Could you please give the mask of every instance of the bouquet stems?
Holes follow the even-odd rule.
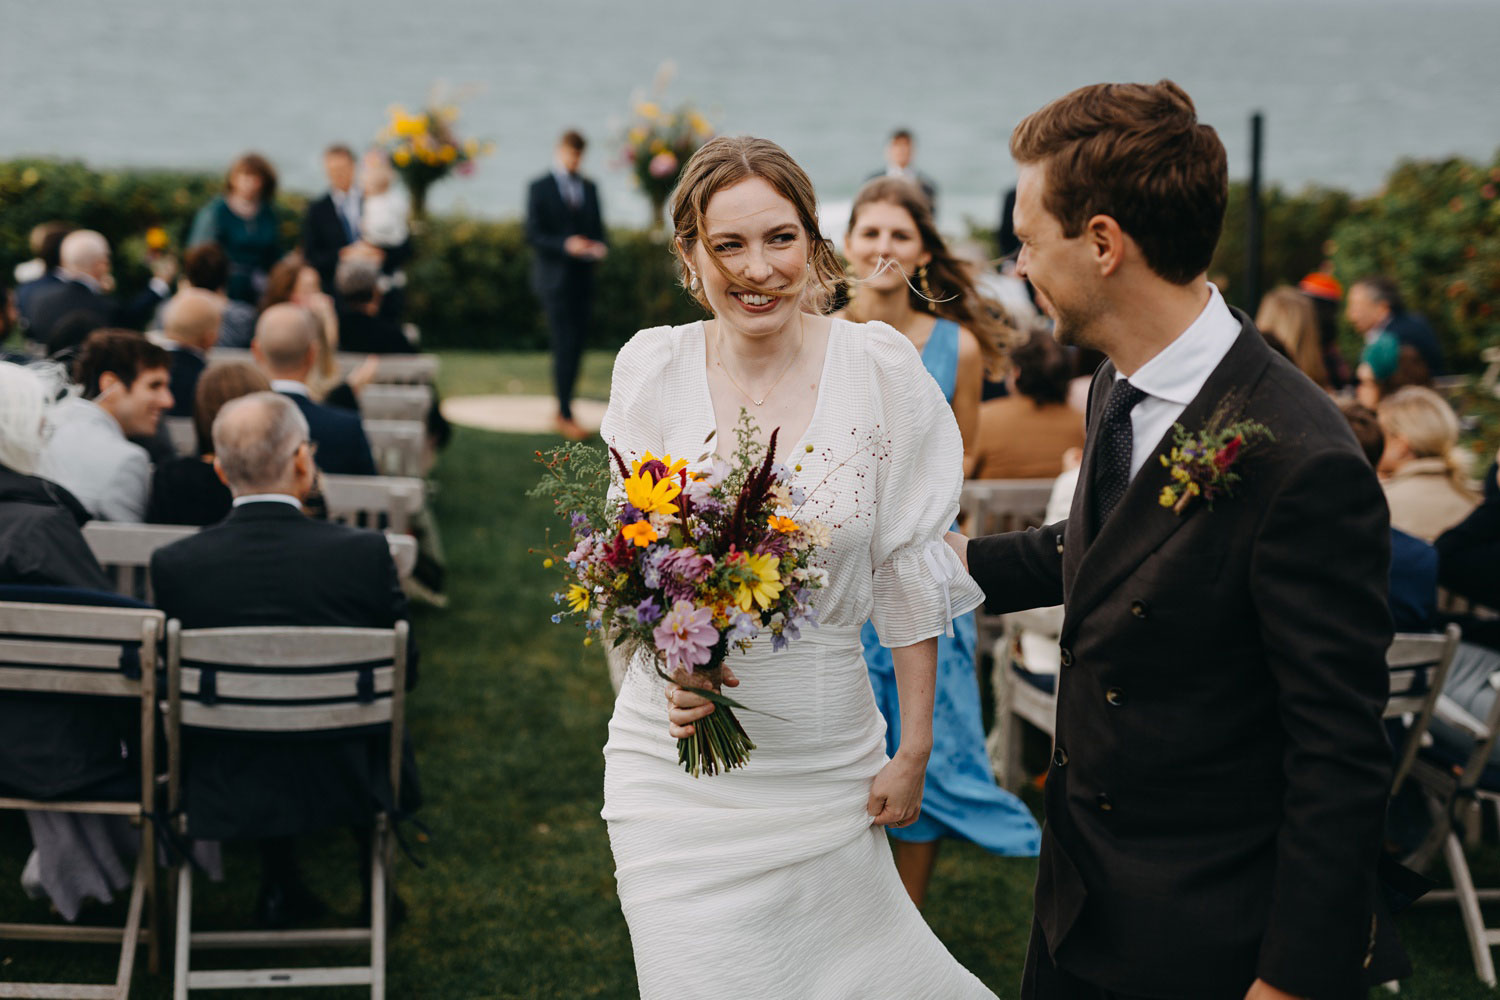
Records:
[[[694,676],[707,678],[710,687],[698,690],[699,694],[714,703],[715,711],[694,723],[694,735],[678,740],[678,757],[685,771],[696,778],[705,775],[712,776],[744,765],[755,746],[732,710],[738,704],[719,693],[722,686],[722,667],[714,667],[704,671],[697,671]],[[684,687],[699,688],[685,683]]]

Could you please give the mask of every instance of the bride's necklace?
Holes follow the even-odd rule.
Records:
[[[805,340],[805,324],[799,312],[799,347],[777,377],[758,399],[746,390],[732,375],[722,361],[723,352],[722,344],[718,345],[716,364],[739,392],[759,408],[775,389],[800,357]]]

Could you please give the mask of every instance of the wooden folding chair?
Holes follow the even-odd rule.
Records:
[[[433,404],[433,394],[431,386],[426,384],[392,384],[370,383],[358,395],[359,410],[364,420],[399,420],[425,422]]]
[[[425,483],[418,477],[402,477],[340,475],[322,474],[319,480],[330,520],[358,527],[381,528],[401,534],[410,534],[412,518],[424,508],[426,493]]]
[[[1390,694],[1384,714],[1385,719],[1408,717],[1406,732],[1391,786],[1392,797],[1399,792],[1416,758],[1433,716],[1461,637],[1461,629],[1455,624],[1449,624],[1443,634],[1397,633],[1386,655],[1390,684]]]
[[[159,548],[198,533],[201,529],[195,526],[138,524],[92,520],[83,525],[83,534],[97,561],[114,578],[117,593],[151,603],[153,599],[148,570],[152,555]]]
[[[148,944],[150,971],[158,969],[160,939],[154,829],[151,822],[155,784],[155,686],[158,645],[163,632],[164,616],[157,610],[7,602],[0,602],[0,691],[69,696],[133,699],[139,701],[140,747],[139,797],[129,800],[103,800],[0,798],[0,809],[127,816],[140,830],[141,841],[124,926],[114,927],[11,923],[0,924],[0,939],[121,944],[114,984],[0,982],[0,998],[76,998],[80,1000],[127,1000],[138,946]]]
[[[393,476],[421,477],[426,449],[426,427],[422,422],[411,420],[366,420],[361,421],[377,468],[382,475]]]
[[[191,831],[191,802],[182,802],[183,770],[183,728],[243,733],[321,733],[380,725],[388,727],[391,800],[399,804],[408,625],[404,620],[389,629],[314,627],[259,627],[183,630],[175,619],[167,625],[169,800],[185,834]],[[267,931],[193,931],[192,926],[192,868],[183,864],[178,875],[173,1000],[186,1000],[191,990],[245,988],[369,985],[373,1000],[385,997],[388,886],[394,859],[392,817],[382,810],[376,814],[371,860],[371,922],[368,928]],[[370,962],[356,966],[192,971],[189,963],[192,950],[352,946],[370,946]]]
[[[1046,608],[1000,616],[1004,628],[995,648],[992,676],[995,704],[992,727],[986,739],[986,746],[997,782],[1009,790],[1017,792],[1026,779],[1020,763],[1024,734],[1022,723],[1030,724],[1051,737],[1055,736],[1057,675],[1030,671],[1021,656],[1021,635],[1025,632],[1056,642],[1059,625]]]
[[[373,384],[431,385],[435,383],[440,364],[439,357],[434,354],[380,354]],[[349,352],[337,352],[335,361],[345,377],[365,362],[367,354]]]

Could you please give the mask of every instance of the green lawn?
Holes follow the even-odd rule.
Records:
[[[543,505],[522,495],[534,479],[531,454],[551,440],[458,429],[435,474],[439,487],[436,504],[450,558],[452,604],[445,610],[418,609],[413,621],[423,648],[422,683],[408,704],[428,802],[421,816],[434,832],[430,843],[416,845],[426,870],[402,862],[397,878],[412,915],[395,937],[389,962],[392,998],[627,998],[636,996],[628,936],[616,901],[606,829],[600,819],[603,746],[612,699],[598,647],[584,650],[575,631],[548,623],[555,579],[525,547],[547,524]],[[1034,862],[996,858],[968,844],[945,847],[932,887],[927,919],[957,957],[1003,997],[1016,996],[1029,921]],[[1401,924],[1420,973],[1403,985],[1402,996],[1420,1000],[1460,1000],[1492,996],[1474,980],[1455,908],[1420,909]],[[59,974],[109,978],[114,964],[108,947],[0,942],[0,980]],[[454,355],[445,357],[445,394],[507,391],[513,378],[523,391],[545,391],[545,358]],[[335,830],[324,844],[309,844],[303,860],[311,884],[345,917],[358,902],[351,838]],[[230,926],[248,912],[254,897],[256,862],[245,850],[232,850],[228,884],[199,887],[201,926]],[[17,878],[28,842],[23,822],[11,814],[0,825],[0,920],[45,919],[45,907],[23,900]],[[169,998],[169,977],[140,971],[134,996]],[[591,357],[587,369],[596,393],[608,376],[608,357]],[[1500,878],[1490,845],[1482,875]],[[287,962],[319,964],[317,952],[284,957]],[[329,1000],[362,995],[358,990],[330,990]],[[87,918],[113,917],[119,904]]]

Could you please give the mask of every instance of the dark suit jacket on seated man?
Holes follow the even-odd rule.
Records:
[[[97,325],[141,329],[171,289],[164,276],[171,270],[153,276],[149,287],[127,303],[118,302],[108,291],[113,288],[112,259],[108,241],[99,233],[89,230],[78,230],[65,236],[60,249],[60,281],[37,292],[28,302],[28,338],[46,345],[50,354],[77,345],[60,341],[53,335],[61,331],[61,320],[75,313],[91,314],[97,318]],[[168,261],[163,266],[176,267]]]
[[[306,422],[298,409],[282,395],[262,391],[228,402],[214,424],[215,465],[235,496],[234,508],[226,521],[154,553],[150,571],[158,605],[187,629],[244,626],[332,626],[387,628],[409,614],[384,534],[309,519],[299,506],[315,475]],[[185,788],[191,835],[210,838],[285,837],[334,825],[368,826],[377,803],[390,807],[387,744],[383,736],[284,738],[216,734],[187,744]],[[418,790],[403,776],[403,800],[414,805]],[[409,654],[408,685],[416,680],[415,646]],[[267,881],[295,878],[295,871],[267,872]]]
[[[1178,86],[1100,85],[1072,93],[1024,120],[1010,140],[1020,167],[1014,229],[1022,244],[1019,266],[1055,318],[1059,342],[1101,349],[1110,359],[1093,378],[1084,462],[1070,518],[1044,528],[976,539],[967,546],[968,565],[994,613],[1064,604],[1055,748],[1046,783],[1046,817],[1023,997],[1212,1000],[1364,997],[1367,975],[1391,976],[1386,954],[1370,955],[1391,755],[1380,719],[1387,692],[1389,524],[1379,484],[1340,414],[1316,386],[1268,348],[1247,317],[1230,311],[1203,277],[1221,228],[1228,181],[1224,148]],[[1217,422],[1255,421],[1270,430],[1221,466],[1241,476],[1231,493],[1178,505],[1170,494],[1174,423],[1201,437]]]
[[[274,390],[292,398],[309,425],[312,440],[317,448],[317,466],[325,472],[335,474],[375,475],[377,470],[358,412],[319,404],[312,400],[307,383],[315,365],[317,346],[316,320],[303,308],[290,303],[282,303],[269,308],[260,316],[251,350],[270,380]]]

